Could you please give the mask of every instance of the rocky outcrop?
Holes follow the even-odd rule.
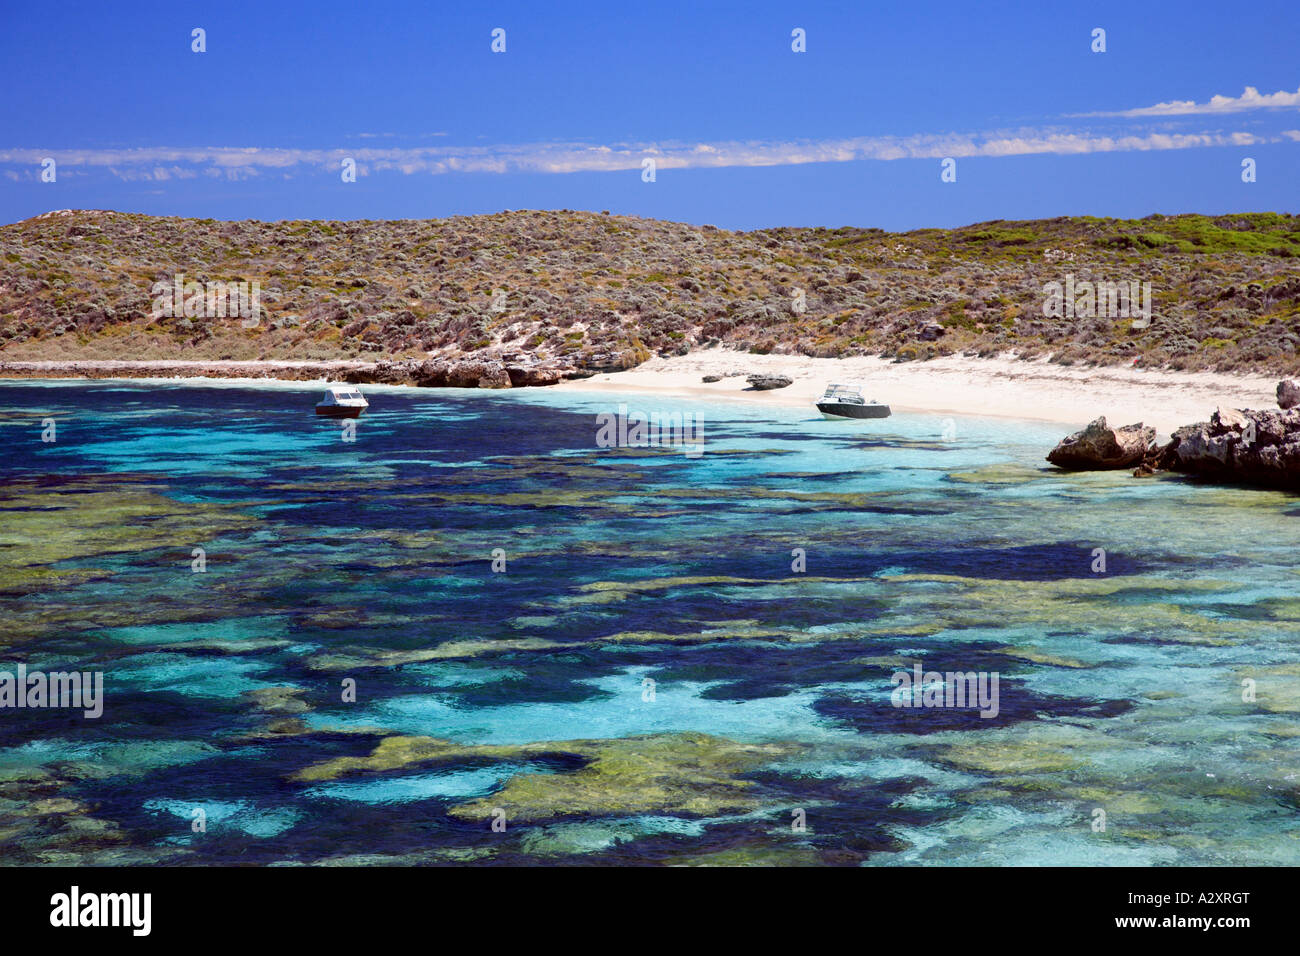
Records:
[[[511,387],[533,387],[553,385],[575,375],[575,371],[572,367],[523,362],[525,363],[507,363],[505,367]]]
[[[789,376],[769,374],[750,374],[746,380],[751,388],[757,390],[769,390],[787,387],[792,384],[792,380]]]
[[[290,381],[341,381],[371,382],[382,380],[373,376],[376,364],[350,361],[257,361],[249,362],[216,360],[207,361],[144,360],[138,361],[86,360],[59,362],[22,362],[0,361],[0,379],[82,378],[89,379],[137,378],[142,379],[221,378],[272,379]]]
[[[944,326],[937,322],[930,321],[923,324],[917,328],[916,337],[922,341],[931,342],[936,341],[941,338],[946,334],[946,330]]]
[[[1048,460],[1061,467],[1080,470],[1135,466],[1134,476],[1145,477],[1167,470],[1223,482],[1300,491],[1300,407],[1263,411],[1219,407],[1207,421],[1176,429],[1170,442],[1162,447],[1154,444],[1154,430],[1138,424],[1111,430],[1102,417],[1062,441],[1048,456]]]
[[[351,370],[345,376],[345,380],[354,383],[410,384],[420,387],[492,388],[530,387],[552,385],[569,378],[581,377],[583,373],[569,365],[523,361],[504,362],[492,357],[461,359],[436,359],[402,362],[381,362]]]
[[[412,384],[411,373],[411,363],[399,362],[381,362],[370,365],[364,365],[351,368],[339,376],[342,380],[351,384]]]
[[[1109,427],[1104,416],[1096,419],[1082,430],[1064,438],[1047,456],[1048,461],[1062,468],[1073,470],[1095,470],[1129,468],[1141,464],[1155,448],[1155,430],[1140,423],[1114,428]]]
[[[1300,490],[1300,408],[1272,411],[1221,409],[1212,414],[1210,421],[1186,426],[1175,431],[1169,455],[1169,467],[1176,471],[1230,482]]]
[[[1151,448],[1134,470],[1134,477],[1150,477],[1160,471],[1169,470],[1174,463],[1173,450],[1176,443],[1172,441],[1164,445]]]
[[[421,361],[381,361],[372,363],[344,361],[306,362],[250,362],[228,361],[198,362],[159,361],[0,362],[0,378],[48,378],[52,377],[169,379],[176,378],[245,378],[305,381],[339,381],[355,384],[411,385],[425,387],[502,388],[552,385],[567,379],[581,377],[585,372],[564,364],[517,362],[505,363],[492,358],[477,359],[433,359]]]
[[[509,388],[511,383],[506,367],[499,361],[479,359],[456,360],[432,359],[414,364],[411,370],[411,376],[415,385],[422,387]]]
[[[1282,380],[1277,387],[1277,401],[1280,408],[1284,409],[1290,409],[1300,404],[1300,385],[1291,380]]]
[[[632,349],[603,348],[593,350],[581,356],[580,365],[588,374],[611,373],[636,367],[650,356]]]

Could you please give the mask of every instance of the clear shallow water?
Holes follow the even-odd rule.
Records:
[[[354,443],[309,413],[317,393],[304,387],[101,382],[0,385],[3,668],[103,670],[107,696],[100,720],[57,709],[0,711],[0,842],[7,862],[706,862],[918,864],[1247,864],[1300,862],[1300,609],[1294,560],[1300,540],[1300,504],[1287,495],[1117,474],[1059,475],[1041,460],[1062,429],[1038,424],[957,419],[951,441],[943,418],[901,415],[873,423],[822,422],[803,411],[535,390],[507,393],[373,389]],[[702,414],[705,452],[597,448],[595,416],[622,403],[635,410]],[[919,661],[928,670],[997,673],[1000,711],[892,707],[890,675]],[[57,442],[41,443],[42,419],[56,419]],[[193,573],[193,548],[205,549],[206,572]]]

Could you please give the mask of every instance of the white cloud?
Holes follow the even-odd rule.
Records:
[[[1102,112],[1072,115],[1081,116],[1150,117],[1232,113],[1260,109],[1287,108],[1300,108],[1300,87],[1294,93],[1283,91],[1261,95],[1255,87],[1247,86],[1240,97],[1216,95],[1203,104],[1190,100],[1175,100],[1150,106],[1115,112]]]
[[[286,173],[313,169],[337,173],[344,158],[355,159],[360,174],[392,171],[403,175],[461,173],[565,173],[639,170],[644,157],[653,156],[660,169],[758,167],[840,162],[1037,155],[1070,155],[1248,145],[1281,141],[1246,132],[1135,133],[1116,135],[1060,130],[1031,129],[970,134],[917,135],[908,137],[863,137],[816,141],[738,141],[709,143],[519,144],[496,146],[333,149],[293,149],[250,147],[211,147],[55,150],[0,149],[0,166],[38,166],[45,156],[54,156],[61,172],[67,167],[104,167],[123,180],[160,180],[200,175],[231,180],[254,177],[269,169]]]

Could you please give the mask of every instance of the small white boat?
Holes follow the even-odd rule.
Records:
[[[861,386],[852,384],[829,384],[825,393],[815,404],[825,419],[851,418],[856,419],[886,418],[891,415],[890,406],[873,401],[868,402],[863,398]]]
[[[354,386],[329,386],[323,400],[315,406],[316,415],[336,418],[358,418],[368,406],[368,402]]]

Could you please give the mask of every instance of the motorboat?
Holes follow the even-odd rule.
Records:
[[[814,403],[825,419],[840,419],[844,418],[859,419],[885,418],[891,415],[890,406],[874,401],[867,401],[863,398],[861,386],[852,384],[830,384],[823,396]]]
[[[334,418],[358,418],[368,406],[368,402],[353,385],[329,386],[322,401],[315,406],[316,415]]]

